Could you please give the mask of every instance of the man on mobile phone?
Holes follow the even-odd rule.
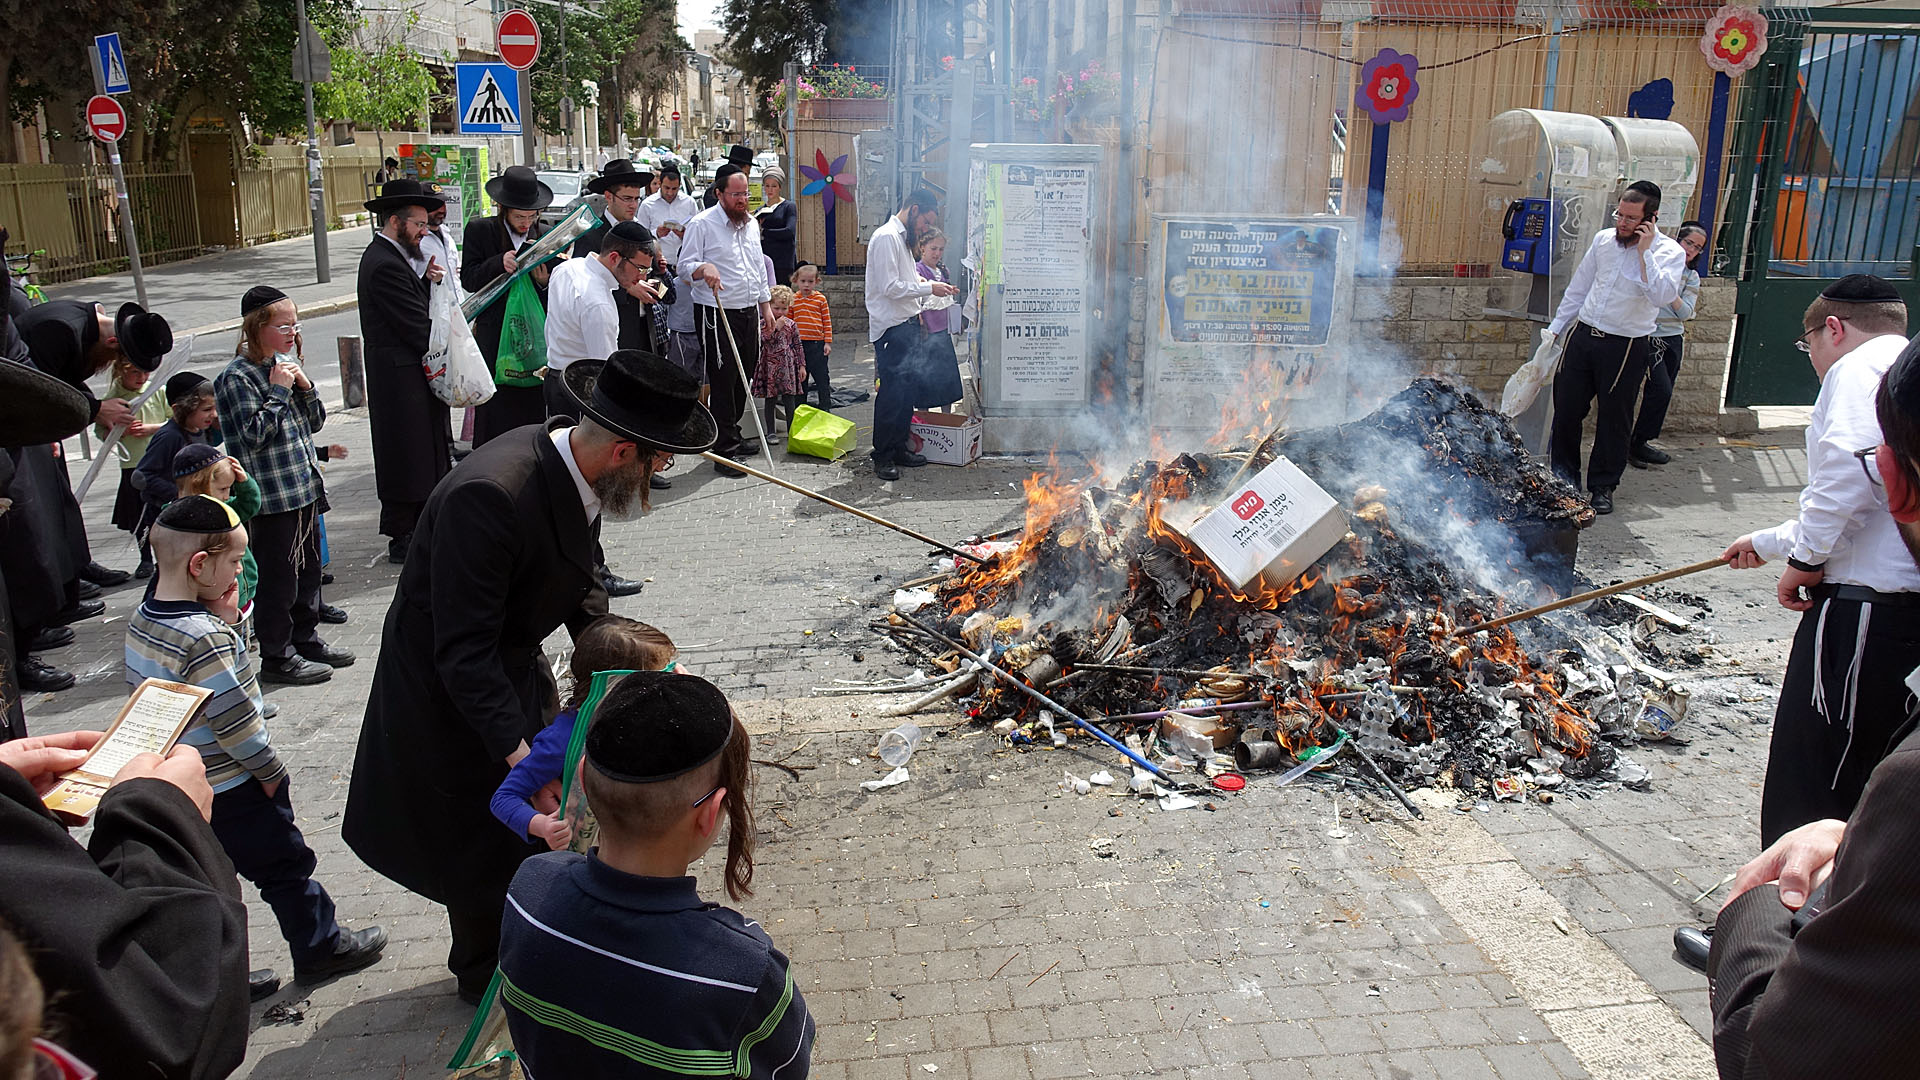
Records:
[[[1635,406],[1648,370],[1651,340],[1660,310],[1680,297],[1686,269],[1686,251],[1674,240],[1656,230],[1662,190],[1651,182],[1637,181],[1626,188],[1613,213],[1613,226],[1596,234],[1572,279],[1549,329],[1564,345],[1564,355],[1553,385],[1553,416],[1550,439],[1552,469],[1566,481],[1581,487],[1580,454],[1584,422],[1597,397],[1599,406],[1594,444],[1587,465],[1585,486],[1596,514],[1612,513],[1613,495],[1626,467]]]

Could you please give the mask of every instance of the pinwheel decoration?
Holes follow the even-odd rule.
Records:
[[[808,181],[801,189],[801,195],[821,194],[825,214],[833,215],[837,200],[853,201],[852,185],[843,171],[847,166],[848,155],[843,153],[829,162],[823,151],[816,149],[815,165],[799,165],[799,170]]]
[[[1758,65],[1767,47],[1768,19],[1757,11],[1732,5],[1721,7],[1708,21],[1699,42],[1699,48],[1711,69],[1729,76],[1737,76]]]

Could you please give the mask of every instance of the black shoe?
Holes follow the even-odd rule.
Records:
[[[27,647],[30,652],[40,652],[65,647],[75,640],[75,632],[68,626],[52,626],[40,629],[28,639]]]
[[[401,565],[405,563],[410,546],[411,536],[392,539],[388,546],[388,561],[393,564]]]
[[[318,620],[322,623],[339,625],[347,623],[350,617],[348,612],[341,608],[328,604],[321,604],[318,609]]]
[[[649,476],[649,485],[652,490],[669,490],[672,486],[672,482],[662,475],[656,473]]]
[[[321,583],[323,586],[333,584],[335,580],[334,576],[330,573],[323,572],[321,579]]]
[[[103,595],[103,591],[100,587],[81,578],[75,581],[75,594],[78,600],[85,601],[99,598]]]
[[[1640,468],[1645,468],[1662,466],[1671,462],[1671,456],[1648,443],[1642,442],[1632,447],[1629,456],[1629,462]]]
[[[66,626],[72,623],[97,617],[105,611],[105,604],[103,600],[82,600],[57,612],[49,622],[54,626]]]
[[[272,995],[280,988],[281,982],[279,974],[272,968],[250,970],[248,977],[249,997],[250,1002],[258,1002]]]
[[[609,597],[621,597],[639,594],[644,588],[644,583],[620,577],[603,567],[599,575],[604,589]]]
[[[909,452],[896,455],[894,460],[900,467],[917,468],[928,464],[928,459],[922,454]]]
[[[1706,972],[1715,927],[1711,926],[1702,929],[1689,926],[1682,926],[1675,929],[1673,936],[1675,957],[1682,963],[1702,973]]]
[[[755,456],[761,452],[762,447],[759,441],[752,439],[748,439],[743,441],[737,449],[725,456],[740,460]]]
[[[299,657],[334,668],[341,668],[352,665],[355,661],[355,655],[349,650],[322,642],[315,642],[306,644],[295,644],[295,650]]]
[[[156,567],[150,555],[142,558],[134,572],[136,578],[144,580],[151,577]]]
[[[458,984],[456,991],[458,999],[466,1005],[477,1007],[481,1004],[486,988],[485,984],[477,988],[462,984]]]
[[[80,572],[80,576],[85,580],[102,587],[113,587],[126,583],[130,578],[129,572],[105,567],[95,561],[90,561]]]
[[[372,926],[352,932],[341,927],[332,955],[303,968],[296,963],[294,981],[302,985],[310,985],[365,968],[377,962],[389,939],[386,931],[378,926]]]
[[[332,677],[333,669],[330,665],[313,661],[297,654],[291,658],[283,660],[263,660],[258,681],[286,685],[311,685],[326,681]]]
[[[715,461],[714,466],[715,472],[724,477],[737,478],[741,478],[749,475],[744,471]]]
[[[875,459],[874,464],[875,474],[877,478],[888,481],[897,480],[901,477],[899,466],[890,460],[886,461]]]
[[[16,668],[17,679],[23,690],[34,692],[57,692],[72,688],[77,681],[72,673],[54,667],[34,656],[30,655],[18,661]]]
[[[1593,488],[1590,494],[1590,503],[1596,514],[1601,515],[1607,515],[1612,513],[1614,509],[1613,495],[1614,487]]]

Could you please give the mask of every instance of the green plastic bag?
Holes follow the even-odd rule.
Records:
[[[544,379],[543,370],[547,363],[544,327],[546,316],[545,309],[531,276],[523,276],[512,285],[504,302],[504,314],[494,373],[496,386],[531,387],[541,385]]]
[[[789,452],[832,461],[852,451],[857,441],[854,423],[837,415],[806,405],[799,405],[795,411],[788,435],[787,448]]]

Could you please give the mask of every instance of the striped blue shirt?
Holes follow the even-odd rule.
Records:
[[[261,715],[262,702],[246,647],[238,632],[198,602],[148,599],[133,612],[125,636],[125,675],[130,688],[149,678],[192,684],[214,691],[206,706],[179,740],[200,750],[209,781],[216,793],[229,790],[253,778],[269,784],[287,773],[272,746]]]

